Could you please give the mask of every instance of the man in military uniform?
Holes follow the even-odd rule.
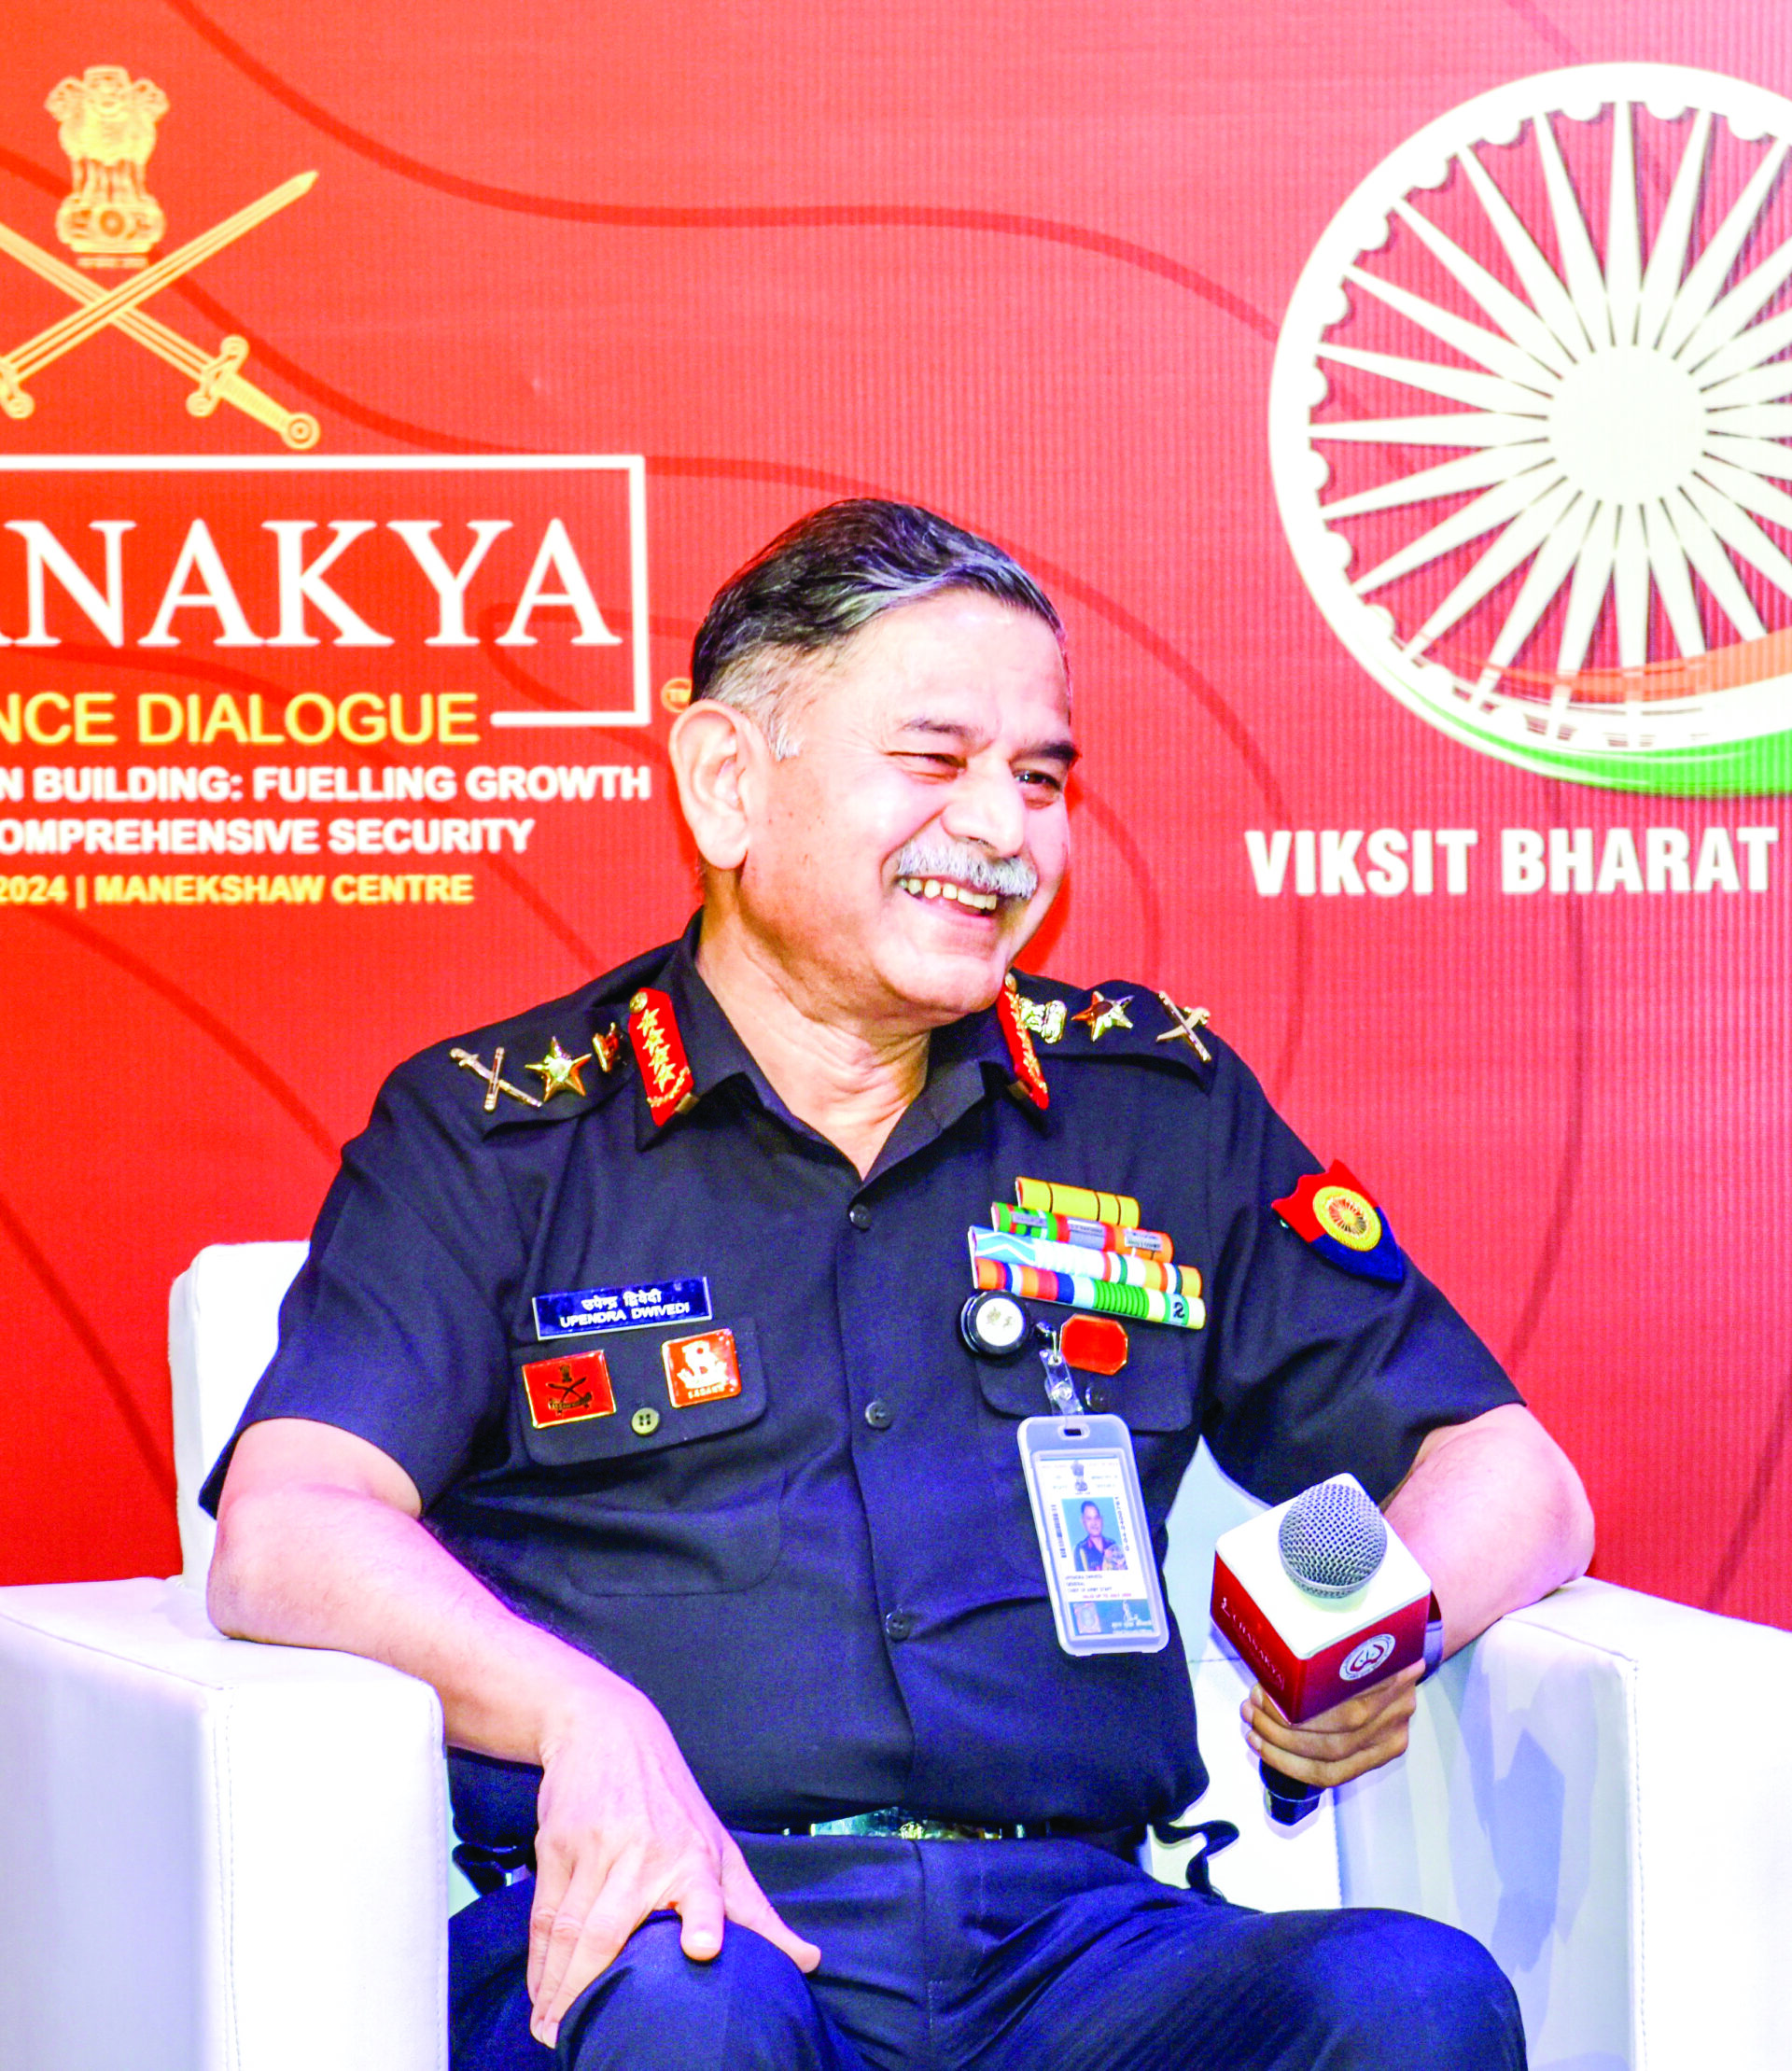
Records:
[[[1060,625],[1048,600],[1000,550],[908,506],[855,501],[805,519],[723,588],[696,640],[693,701],[670,737],[681,805],[704,866],[705,905],[682,938],[538,1011],[424,1053],[392,1075],[331,1191],[282,1318],[281,1345],[207,1490],[220,1519],[210,1606],[227,1632],[364,1653],[429,1680],[442,1695],[463,1857],[488,1893],[452,1924],[455,2067],[615,2066],[1014,2067],[1511,2067],[1524,2055],[1510,1988],[1467,1937],[1393,1912],[1257,1915],[1149,1880],[1136,1860],[1147,1825],[1178,1816],[1204,1788],[1183,1646],[1075,1657],[1058,1643],[1015,1439],[1052,1373],[1032,1340],[993,1349],[961,1334],[967,1234],[1029,1179],[1128,1196],[1174,1247],[1177,1294],[1043,1278],[1016,1297],[1031,1326],[1118,1300],[1128,1350],[1085,1404],[1126,1420],[1154,1543],[1201,1434],[1231,1474],[1272,1501],[1347,1468],[1375,1495],[1434,1579],[1452,1648],[1585,1565],[1591,1526],[1576,1477],[1480,1345],[1418,1271],[1310,1243],[1274,1210],[1315,1167],[1225,1042],[1143,985],[1081,989],[1012,973],[1066,873],[1074,740]],[[1296,1730],[1253,1694],[1245,1734],[1289,1776],[1336,1784],[1402,1751],[1412,1671]]]
[[[1082,1518],[1085,1536],[1074,1548],[1075,1562],[1078,1569],[1086,1572],[1097,1572],[1124,1565],[1120,1547],[1107,1538],[1101,1511],[1096,1503],[1089,1501],[1082,1504]]]

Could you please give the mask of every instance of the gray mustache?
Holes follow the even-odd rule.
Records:
[[[949,879],[1003,898],[1029,900],[1039,889],[1038,872],[1024,857],[992,858],[973,847],[919,838],[903,846],[894,860],[894,875]]]

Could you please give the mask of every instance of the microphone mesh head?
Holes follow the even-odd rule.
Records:
[[[1296,1586],[1314,1597],[1336,1598],[1350,1594],[1371,1579],[1381,1564],[1387,1546],[1387,1527],[1379,1510],[1365,1490],[1351,1480],[1321,1482],[1299,1495],[1283,1515],[1279,1529],[1279,1550],[1285,1570]]]

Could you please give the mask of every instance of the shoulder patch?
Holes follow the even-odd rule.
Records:
[[[1342,1163],[1336,1160],[1322,1173],[1304,1176],[1292,1195],[1269,1204],[1285,1224],[1319,1253],[1349,1273],[1397,1286],[1405,1277],[1407,1264],[1388,1224],[1375,1200]]]

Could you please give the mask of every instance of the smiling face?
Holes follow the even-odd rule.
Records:
[[[1103,1520],[1100,1509],[1093,1503],[1086,1503],[1083,1505],[1082,1514],[1085,1532],[1087,1537],[1099,1539],[1103,1535]]]
[[[780,763],[757,757],[743,858],[735,883],[739,916],[805,1011],[865,1029],[898,1032],[939,1026],[991,1004],[1013,960],[1046,915],[1070,861],[1065,785],[1075,756],[1066,670],[1056,635],[1040,618],[973,590],[955,589],[884,611],[848,640],[805,666],[791,724],[800,750]]]

